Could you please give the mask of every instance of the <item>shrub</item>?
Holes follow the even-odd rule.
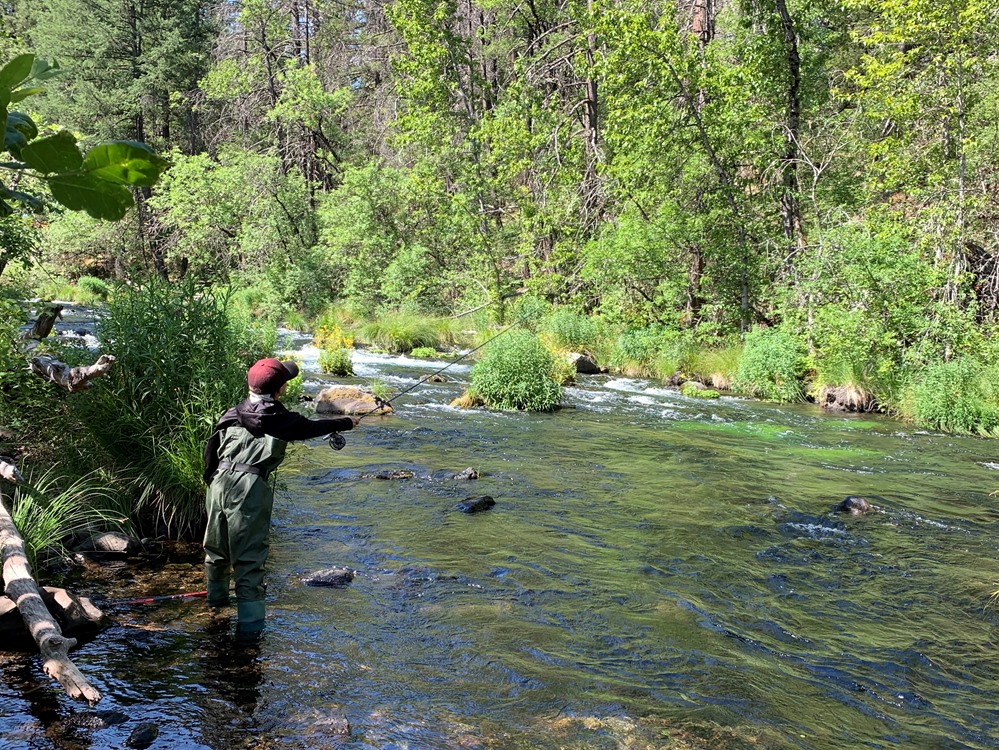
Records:
[[[424,359],[436,359],[441,358],[442,354],[432,347],[416,347],[409,353],[412,357]]]
[[[77,287],[95,300],[106,301],[110,290],[108,284],[104,280],[91,276],[81,276],[77,281]]]
[[[394,353],[407,353],[417,347],[426,347],[437,348],[452,342],[451,326],[446,322],[409,312],[401,311],[386,313],[375,320],[362,325],[359,332],[361,338],[365,341]]]
[[[903,412],[919,426],[949,432],[988,435],[999,434],[999,392],[996,385],[999,368],[987,366],[975,358],[962,359],[930,365],[919,372],[906,392],[903,402]]]
[[[734,386],[737,390],[767,400],[785,402],[801,401],[803,396],[802,378],[805,368],[806,351],[802,342],[790,333],[779,328],[767,329],[758,328],[746,334],[744,349],[740,358]]]
[[[681,387],[681,394],[689,398],[716,399],[720,397],[720,393],[716,390],[704,388],[698,383],[694,381],[685,381]]]
[[[556,358],[544,346],[536,335],[524,330],[513,330],[492,343],[481,360],[473,366],[471,376],[471,390],[488,405],[496,408],[532,411],[550,411],[556,409],[561,399],[563,388],[552,378],[557,366]]]
[[[350,349],[343,347],[329,349],[323,349],[320,354],[318,363],[322,372],[342,377],[348,377],[354,375],[350,353]]]
[[[553,348],[577,351],[584,350],[594,342],[597,337],[598,331],[596,323],[590,318],[565,307],[556,309],[553,313],[542,320],[540,324],[540,334]]]
[[[703,382],[719,389],[726,390],[730,389],[738,371],[738,365],[742,352],[742,345],[703,350],[695,353],[691,367],[691,372],[699,377]]]
[[[520,326],[533,332],[538,332],[545,318],[551,313],[552,307],[544,298],[531,294],[527,294],[518,298],[512,306],[511,317]]]
[[[97,328],[103,350],[117,357],[108,377],[93,381],[93,387],[69,401],[107,454],[110,464],[135,480],[139,494],[138,513],[150,512],[182,534],[198,529],[203,514],[202,449],[221,413],[246,395],[246,366],[273,349],[274,330],[261,331],[246,320],[237,320],[228,312],[228,294],[198,290],[191,280],[172,285],[157,281],[142,287],[117,290]]]

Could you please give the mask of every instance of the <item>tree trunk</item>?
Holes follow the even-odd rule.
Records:
[[[25,553],[23,540],[4,504],[0,500],[0,558],[3,562],[3,577],[6,595],[15,602],[27,628],[37,644],[44,659],[43,670],[61,685],[71,698],[85,700],[93,704],[101,700],[101,693],[91,685],[69,658],[68,651],[77,645],[76,639],[64,637],[59,626],[44,604],[33,576]]]

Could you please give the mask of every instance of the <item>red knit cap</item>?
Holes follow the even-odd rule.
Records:
[[[275,358],[265,358],[258,361],[251,366],[247,373],[247,379],[250,390],[262,394],[274,394],[286,383],[298,375],[299,369],[293,361],[282,361]]]

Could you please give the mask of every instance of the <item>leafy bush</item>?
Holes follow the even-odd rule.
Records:
[[[343,347],[329,349],[324,349],[320,352],[318,363],[322,372],[342,377],[354,376],[350,352],[350,349]]]
[[[903,402],[903,413],[919,426],[949,432],[988,435],[999,435],[999,388],[996,384],[999,370],[995,365],[990,367],[973,358],[962,359],[930,365],[918,373],[907,390]]]
[[[97,329],[104,351],[117,357],[109,376],[94,381],[93,387],[70,401],[104,450],[111,465],[134,479],[139,490],[139,512],[151,511],[162,521],[183,533],[196,529],[203,513],[202,448],[222,412],[245,397],[247,366],[273,349],[274,331],[261,331],[246,320],[235,320],[229,311],[227,294],[198,290],[190,280],[174,285],[154,281],[143,287],[118,289]]]
[[[694,381],[685,381],[681,387],[681,394],[689,398],[716,399],[720,397],[720,393],[715,390],[702,387]]]
[[[110,291],[108,284],[104,280],[91,276],[81,276],[77,281],[77,286],[86,294],[95,300],[106,301]]]
[[[520,326],[533,332],[538,332],[545,318],[551,313],[552,307],[544,298],[531,294],[527,294],[518,298],[512,306],[511,317]]]
[[[416,347],[409,353],[412,357],[424,359],[436,359],[441,358],[442,354],[432,347]]]
[[[542,320],[540,324],[540,332],[544,339],[554,348],[577,351],[586,350],[598,336],[598,327],[592,319],[565,307],[556,309],[553,313]]]
[[[471,390],[490,406],[502,409],[514,409],[530,411],[550,411],[555,409],[561,400],[562,388],[553,378],[557,365],[556,358],[541,342],[536,335],[524,330],[512,330],[494,342],[485,352],[483,358],[473,366],[471,374]]]
[[[734,385],[735,389],[766,400],[785,402],[801,401],[803,396],[803,387],[801,379],[805,371],[806,351],[802,342],[790,333],[779,328],[768,329],[756,328],[745,336],[745,345],[739,364]]]

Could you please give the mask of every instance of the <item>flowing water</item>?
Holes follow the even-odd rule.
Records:
[[[75,661],[106,695],[99,708],[124,710],[130,722],[101,729],[75,728],[71,715],[86,709],[69,701],[42,675],[37,657],[8,657],[0,666],[0,747],[55,748],[120,747],[136,721],[154,721],[161,729],[155,748],[713,748],[998,748],[997,613],[987,605],[999,582],[996,500],[988,495],[999,487],[999,442],[925,433],[889,420],[821,414],[814,406],[783,407],[737,399],[695,401],[649,381],[595,375],[567,390],[567,408],[548,415],[456,410],[446,405],[463,390],[469,369],[463,362],[447,371],[448,384],[426,384],[396,401],[396,415],[365,419],[340,453],[317,441],[295,447],[281,470],[269,573],[268,628],[262,642],[246,649],[233,644],[230,616],[211,617],[200,600],[109,608],[117,624],[74,652]],[[172,593],[201,587],[196,558],[176,561],[156,579],[128,566],[88,584],[107,596]],[[361,383],[377,377],[400,391],[443,363],[357,353],[355,365]],[[302,575],[332,565],[353,568],[358,575],[347,589],[304,587]],[[832,508],[848,494],[867,496],[876,510],[860,518],[835,514]],[[490,511],[469,516],[454,509],[464,497],[485,494],[497,500]],[[469,465],[481,474],[474,482],[451,478]],[[386,472],[413,472],[409,479],[375,479]],[[306,369],[314,369],[315,351],[305,348]]]

